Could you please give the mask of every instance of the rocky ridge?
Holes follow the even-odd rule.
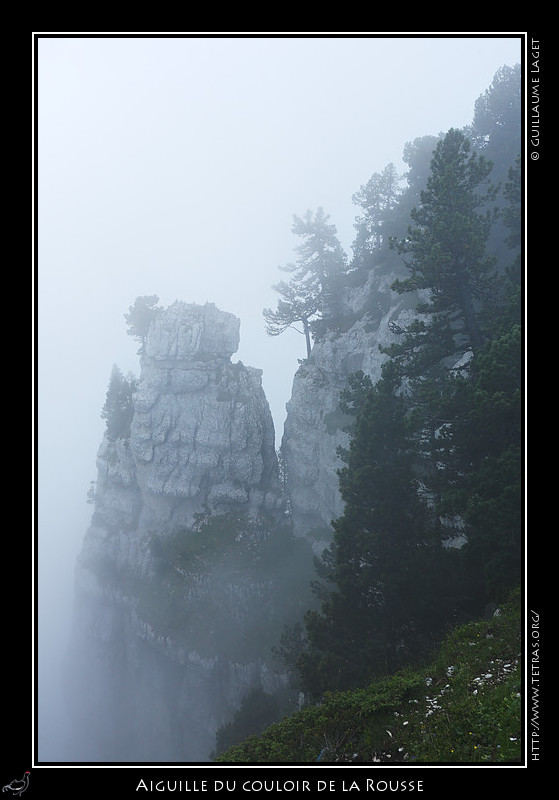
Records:
[[[215,731],[255,685],[275,692],[286,680],[273,669],[254,643],[279,634],[283,619],[276,615],[279,561],[271,558],[276,549],[290,551],[281,528],[282,510],[273,422],[262,387],[261,371],[230,360],[239,343],[239,319],[208,304],[201,306],[176,302],[152,321],[141,356],[141,375],[133,396],[134,412],[129,434],[112,441],[105,435],[98,452],[95,507],[77,564],[75,621],[72,646],[71,679],[67,685],[80,736],[73,743],[73,760],[206,761],[215,742]]]

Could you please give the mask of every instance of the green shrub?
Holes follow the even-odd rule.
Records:
[[[219,763],[312,763],[370,763],[517,763],[521,761],[521,630],[520,605],[517,592],[498,615],[456,628],[444,641],[433,661],[415,668],[408,668],[357,690],[325,694],[319,704],[307,706],[272,725],[259,735],[255,735],[219,754],[214,760]]]

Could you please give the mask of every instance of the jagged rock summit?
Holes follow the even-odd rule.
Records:
[[[150,327],[146,340],[145,355],[150,359],[161,362],[171,359],[171,366],[176,367],[177,362],[203,360],[207,358],[223,358],[228,359],[238,350],[240,334],[240,320],[232,313],[221,311],[212,303],[207,303],[203,306],[177,301],[156,318]]]
[[[239,508],[254,513],[275,508],[280,500],[273,420],[262,387],[262,371],[231,361],[231,355],[238,349],[240,320],[232,314],[221,311],[212,303],[201,306],[177,301],[157,317],[150,326],[141,360],[141,377],[134,398],[134,414],[130,436],[130,450],[135,464],[138,485],[143,497],[142,521],[149,525],[152,517],[182,525],[190,522],[194,514],[206,510],[217,512]]]

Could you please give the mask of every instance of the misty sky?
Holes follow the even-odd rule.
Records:
[[[471,123],[475,100],[489,87],[498,68],[522,61],[520,34],[373,36],[360,35],[179,37],[86,36],[39,38],[37,69],[37,207],[38,259],[36,264],[39,548],[40,563],[39,630],[44,653],[59,639],[70,601],[73,565],[93,508],[85,503],[89,484],[95,477],[95,455],[105,427],[100,416],[113,363],[138,375],[137,342],[127,335],[124,315],[137,296],[156,293],[165,307],[174,301],[211,302],[241,318],[241,344],[235,359],[261,370],[279,441],[297,359],[305,356],[304,338],[291,331],[277,338],[267,337],[261,311],[278,300],[271,286],[286,276],[277,267],[295,260],[298,240],[291,232],[292,216],[322,207],[336,226],[343,248],[350,255],[357,209],[351,195],[391,161],[400,169],[405,142]]]

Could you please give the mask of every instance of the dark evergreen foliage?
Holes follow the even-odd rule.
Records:
[[[486,157],[494,162],[495,166],[493,179],[497,184],[506,181],[509,168],[514,162],[522,147],[520,119],[522,112],[522,87],[521,64],[511,66],[504,65],[497,71],[491,85],[477,100],[475,104],[472,124],[467,133],[475,149]]]
[[[355,226],[357,234],[353,247],[355,261],[361,260],[369,253],[388,245],[391,236],[397,235],[394,218],[397,214],[399,198],[402,192],[402,179],[391,162],[381,173],[374,173],[366,184],[361,187],[353,196],[353,202],[363,210],[363,214],[356,218]]]
[[[279,718],[279,705],[277,699],[259,688],[252,690],[244,697],[238,710],[231,721],[221,726],[216,732],[216,755],[220,755],[224,751],[246,739],[250,736],[259,734]]]
[[[480,213],[479,209],[495,196],[495,189],[487,188],[482,195],[478,193],[479,187],[486,183],[493,165],[471,151],[470,142],[459,130],[451,129],[436,147],[426,190],[421,193],[421,204],[410,213],[416,226],[410,227],[407,237],[399,243],[399,251],[407,256],[406,263],[411,275],[408,279],[395,281],[393,287],[398,293],[425,290],[428,294],[428,298],[418,304],[417,311],[421,314],[433,315],[433,320],[422,324],[421,335],[432,325],[451,331],[454,351],[458,350],[457,339],[461,339],[464,349],[481,346],[485,338],[479,323],[476,307],[486,297],[491,286],[490,280],[495,262],[486,252],[486,244],[492,222],[490,213]]]
[[[307,641],[297,660],[301,685],[312,699],[329,690],[363,686],[376,674],[393,671],[424,654],[449,625],[480,613],[487,602],[499,602],[520,583],[522,543],[522,332],[520,315],[521,165],[517,157],[520,120],[517,98],[519,69],[502,68],[488,92],[477,103],[473,127],[477,153],[464,132],[453,129],[440,138],[426,137],[408,146],[407,156],[417,169],[410,171],[408,188],[387,199],[389,172],[375,176],[354,198],[366,212],[358,221],[354,268],[388,261],[382,240],[387,230],[397,230],[401,214],[414,193],[419,202],[409,211],[412,223],[406,236],[397,236],[407,275],[394,281],[393,290],[417,297],[415,320],[405,327],[392,326],[400,341],[383,351],[389,357],[375,386],[362,374],[354,375],[341,399],[341,410],[354,419],[349,447],[341,454],[346,464],[339,474],[345,514],[333,522],[334,540],[320,561],[316,589],[323,604],[305,616]],[[495,233],[497,187],[490,183],[493,166],[486,155],[495,154],[498,175],[509,175],[499,197],[500,228]],[[422,175],[421,156],[432,150],[429,175]],[[467,543],[459,549],[451,545],[464,534]],[[500,259],[493,254],[499,236]]]
[[[300,656],[299,665],[303,688],[315,697],[328,689],[343,689],[364,685],[376,675],[394,671],[413,657],[426,652],[448,617],[449,570],[452,560],[449,554],[443,553],[431,513],[422,497],[421,485],[414,469],[415,457],[405,396],[397,392],[400,381],[393,364],[388,363],[383,370],[383,378],[373,386],[367,376],[355,375],[343,399],[344,412],[356,414],[349,450],[345,454],[346,466],[339,471],[341,492],[345,505],[344,515],[333,522],[334,541],[323,563],[330,567],[325,572],[331,589],[326,591],[320,612],[307,613],[306,626],[311,646]]]
[[[129,438],[131,424],[134,412],[132,396],[136,388],[137,381],[133,376],[125,377],[117,365],[114,364],[106,396],[106,400],[101,413],[101,418],[106,420],[106,434],[108,439],[113,442],[118,438]]]
[[[139,353],[143,353],[145,347],[146,339],[151,323],[163,309],[157,305],[159,298],[156,294],[149,296],[145,296],[137,297],[133,305],[129,307],[129,313],[124,315],[128,328],[127,333],[135,338],[142,344]]]

